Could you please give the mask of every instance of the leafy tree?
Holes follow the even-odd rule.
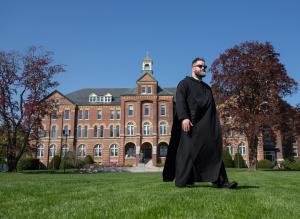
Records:
[[[4,131],[5,129],[6,148],[5,148],[7,160],[8,168],[9,171],[16,171],[17,162],[26,151],[30,151],[30,143],[38,138],[37,131],[41,125],[41,116],[47,112],[51,105],[50,101],[42,101],[49,93],[50,90],[55,87],[58,83],[53,80],[54,75],[65,70],[62,65],[53,64],[52,53],[44,51],[41,48],[31,47],[24,55],[16,52],[10,52],[0,51],[0,121],[3,121]]]
[[[254,42],[245,42],[226,50],[213,63],[211,68],[212,76],[212,87],[214,95],[219,103],[223,103],[223,110],[229,110],[234,119],[230,123],[231,128],[238,130],[243,123],[243,129],[249,145],[249,162],[250,168],[256,169],[257,159],[257,152],[258,140],[263,130],[263,125],[267,125],[273,127],[280,123],[280,118],[278,118],[280,105],[282,98],[293,93],[297,90],[297,82],[293,79],[289,77],[284,66],[279,60],[279,54],[275,52],[273,46],[268,42],[264,43]],[[227,116],[224,112],[221,116]]]

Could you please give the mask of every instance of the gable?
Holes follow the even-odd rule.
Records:
[[[146,73],[142,75],[137,81],[138,82],[157,82],[157,81],[153,76],[153,75],[149,73]]]

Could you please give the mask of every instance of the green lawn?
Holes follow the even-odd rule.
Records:
[[[241,219],[250,218],[300,218],[300,172],[274,171],[255,171],[228,169],[229,178],[239,182],[238,190],[218,189],[211,188],[208,183],[200,183],[192,188],[176,188],[173,183],[163,183],[161,177],[161,173],[129,173],[125,172],[117,173],[75,174],[56,174],[42,173],[38,174],[18,173],[13,174],[5,173],[0,173],[0,218],[210,218],[237,218]]]

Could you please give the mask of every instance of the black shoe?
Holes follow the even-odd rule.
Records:
[[[230,182],[226,182],[222,184],[213,183],[212,186],[212,187],[217,188],[224,188],[233,189],[237,188],[238,183],[234,181]]]

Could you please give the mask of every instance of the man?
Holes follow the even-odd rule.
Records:
[[[206,69],[205,60],[201,58],[197,58],[192,61],[192,76],[186,78],[179,82],[176,93],[176,109],[168,151],[163,172],[163,181],[173,181],[175,177],[175,186],[182,187],[193,185],[195,181],[212,182],[214,187],[219,188],[237,188],[237,182],[229,182],[227,176],[222,159],[222,135],[216,108],[211,89],[207,84],[202,81],[202,78],[206,76]]]

